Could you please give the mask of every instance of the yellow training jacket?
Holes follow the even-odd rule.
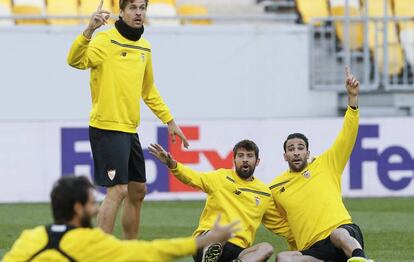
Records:
[[[113,130],[131,133],[136,133],[136,129],[139,125],[140,121],[140,102],[141,97],[147,105],[163,123],[167,123],[173,119],[169,109],[164,102],[159,93],[154,83],[150,43],[143,38],[137,41],[132,41],[125,38],[114,28],[110,29],[99,33],[90,41],[83,36],[83,34],[77,37],[72,46],[67,58],[68,64],[75,68],[85,70],[91,68],[90,84],[92,101],[92,109],[90,115],[90,126],[107,130]]]
[[[348,107],[345,117],[342,129],[335,141],[332,147],[307,166],[304,171],[296,173],[288,171],[277,177],[271,182],[270,187],[277,208],[282,215],[286,218],[296,243],[298,250],[303,250],[308,248],[318,241],[324,239],[329,236],[332,231],[343,224],[352,223],[351,217],[344,205],[342,200],[341,185],[341,181],[342,173],[351,154],[357,136],[359,121],[359,111]]]
[[[186,238],[181,238],[166,240],[142,241],[132,240],[126,241],[122,241],[108,234],[97,228],[78,228],[68,231],[62,238],[59,246],[61,250],[78,262],[135,262],[150,262],[171,261],[182,256],[194,254],[196,251],[196,245],[194,237]],[[14,244],[11,250],[4,257],[3,262],[25,262],[44,247],[48,241],[48,237],[44,226],[40,226],[33,229],[24,231]],[[43,252],[34,258],[33,262],[48,262],[52,261],[61,262],[65,262],[69,260],[57,251],[52,249]]]
[[[193,234],[194,237],[201,233],[212,229],[218,214],[221,214],[221,224],[227,224],[240,219],[240,231],[236,232],[234,237],[228,241],[243,248],[250,247],[254,241],[257,229],[262,221],[267,215],[273,204],[269,188],[262,182],[256,178],[250,181],[242,180],[233,169],[220,169],[209,172],[198,172],[177,162],[177,167],[171,170],[174,175],[182,182],[199,189],[208,194],[205,206],[200,218],[199,225]],[[275,226],[277,232],[289,231],[282,227],[286,225],[276,222],[277,226]],[[272,219],[278,219],[273,216]]]

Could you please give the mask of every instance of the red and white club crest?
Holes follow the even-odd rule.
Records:
[[[113,180],[116,174],[116,170],[114,169],[112,170],[108,170],[107,173],[108,176],[111,181]]]

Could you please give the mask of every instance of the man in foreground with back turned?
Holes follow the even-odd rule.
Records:
[[[104,233],[101,229],[92,227],[92,218],[97,214],[97,207],[95,199],[95,191],[93,186],[86,177],[61,177],[54,186],[51,193],[51,201],[54,224],[46,226],[40,226],[30,230],[25,230],[16,241],[9,252],[5,256],[2,262],[33,261],[45,261],[112,262],[117,261],[140,262],[171,261],[177,258],[194,254],[199,248],[203,248],[218,241],[227,241],[236,230],[237,221],[222,227],[218,225],[220,218],[216,219],[215,225],[210,234],[197,238],[191,237],[148,241],[128,240],[122,241],[108,234]]]

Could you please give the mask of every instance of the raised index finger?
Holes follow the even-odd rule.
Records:
[[[345,72],[346,78],[349,78],[351,74],[350,71],[349,66],[346,65],[345,68]]]
[[[97,11],[101,11],[104,3],[104,0],[100,0],[100,3],[97,9]]]

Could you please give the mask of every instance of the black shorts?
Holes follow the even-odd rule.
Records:
[[[330,240],[330,236],[324,239],[317,242],[308,249],[301,251],[302,254],[314,257],[324,261],[345,262],[349,259],[342,250],[335,247]],[[345,224],[338,227],[338,228],[342,228],[348,231],[352,237],[354,237],[360,244],[363,249],[364,245],[363,237],[362,233],[358,225],[354,224]]]
[[[216,262],[229,262],[233,260],[238,258],[239,254],[245,249],[229,242],[225,242],[227,243],[224,245],[222,253],[218,261]],[[195,256],[193,256],[194,261],[197,262],[201,262],[202,260],[203,251],[204,250],[200,249]]]
[[[138,134],[134,134],[116,131],[104,130],[92,127],[89,127],[89,135],[94,163],[94,179],[96,184],[100,186],[109,187],[120,184],[126,184],[131,181],[146,183],[145,162],[143,152],[139,139]]]

